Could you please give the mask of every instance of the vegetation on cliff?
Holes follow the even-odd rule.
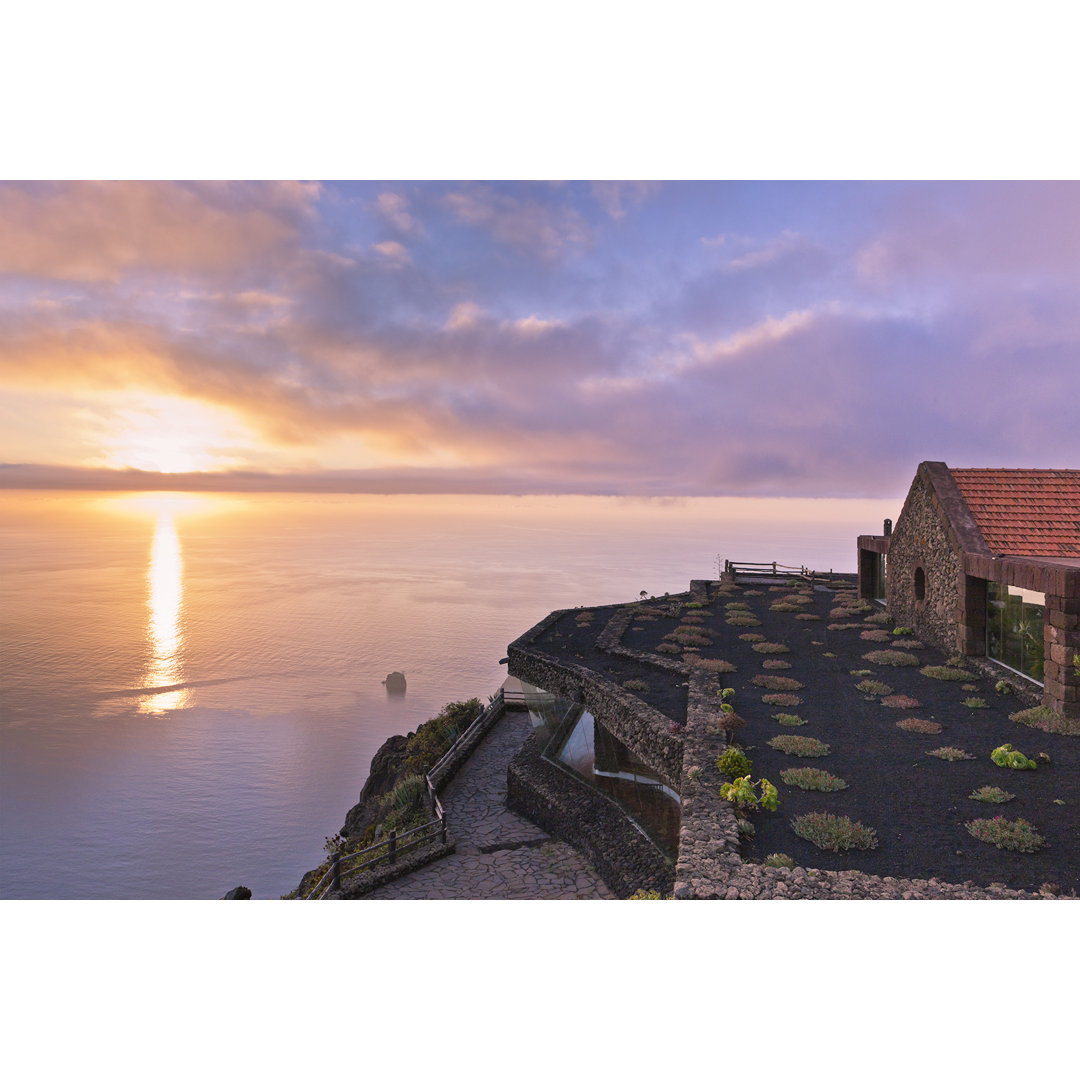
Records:
[[[429,817],[424,776],[444,755],[478,715],[482,707],[477,697],[465,701],[447,703],[437,715],[406,736],[397,735],[389,737],[373,757],[369,774],[357,803],[348,811],[341,831],[325,840],[326,859],[317,867],[305,874],[297,889],[283,898],[304,897],[329,869],[331,854],[349,855],[375,843],[394,829],[400,833],[424,823]]]

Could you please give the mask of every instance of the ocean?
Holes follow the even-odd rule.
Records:
[[[501,686],[506,645],[554,608],[614,603],[686,589],[691,579],[716,577],[718,557],[854,571],[856,537],[897,516],[900,500],[680,498],[650,499],[590,496],[234,495],[0,492],[0,898],[216,898],[242,883],[259,899],[278,898],[321,859],[324,838],[338,830],[363,785],[371,757],[389,735],[413,730],[448,701],[489,696]],[[408,678],[405,697],[389,697],[381,681],[395,669]]]

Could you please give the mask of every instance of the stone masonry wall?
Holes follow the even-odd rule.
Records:
[[[920,472],[914,481],[890,541],[887,583],[887,601],[889,612],[898,625],[911,627],[922,640],[935,644],[948,654],[956,654],[960,647],[958,639],[959,607],[958,587],[962,576],[961,553],[954,548],[935,502],[934,495]],[[917,601],[915,593],[915,571],[921,567],[925,575],[925,600]]]

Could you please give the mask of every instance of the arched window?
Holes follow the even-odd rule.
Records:
[[[921,603],[925,601],[926,586],[924,569],[920,566],[915,569],[914,576],[914,588],[915,598],[917,602]]]

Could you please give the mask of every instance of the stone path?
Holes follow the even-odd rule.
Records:
[[[449,816],[449,828],[457,844],[455,853],[375,890],[363,899],[612,899],[616,898],[585,859],[569,845],[555,839],[505,806],[507,764],[532,731],[528,712],[507,711],[440,796]]]

